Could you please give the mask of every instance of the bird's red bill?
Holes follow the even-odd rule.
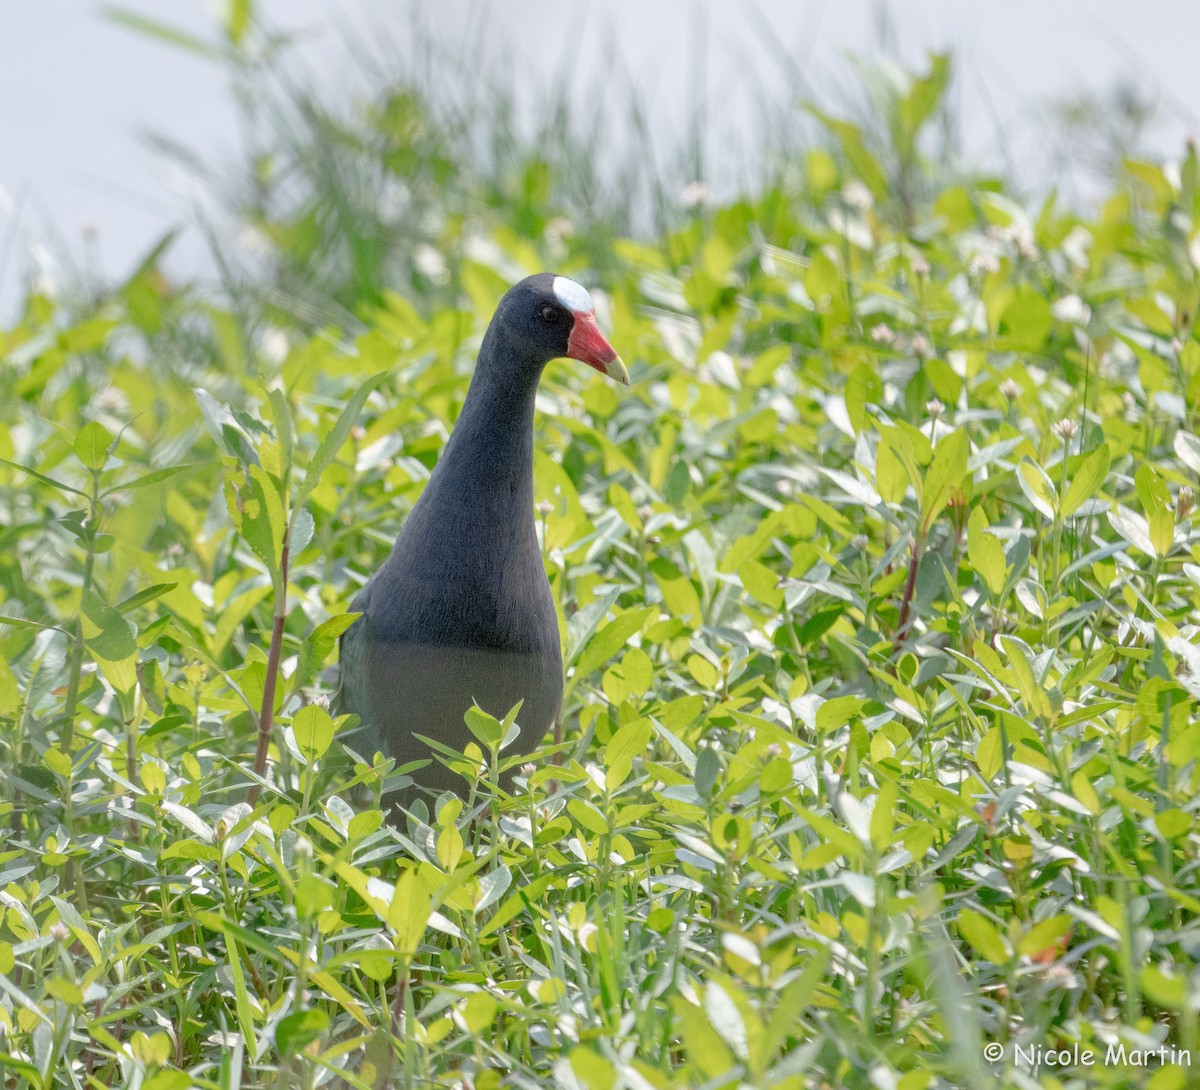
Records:
[[[594,311],[575,311],[574,324],[568,342],[568,356],[586,364],[609,377],[628,385],[629,377],[623,361],[601,332],[597,324]]]

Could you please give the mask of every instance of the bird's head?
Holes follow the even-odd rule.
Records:
[[[502,325],[509,341],[529,353],[539,368],[552,359],[565,357],[580,361],[627,386],[630,380],[625,364],[598,328],[592,297],[582,285],[566,277],[544,273],[526,278],[508,291],[498,307],[495,320]]]

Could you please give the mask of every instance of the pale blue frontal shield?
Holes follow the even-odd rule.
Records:
[[[587,290],[580,284],[568,278],[561,276],[556,276],[553,281],[553,290],[556,297],[561,304],[572,312],[591,312],[595,310],[593,301]]]

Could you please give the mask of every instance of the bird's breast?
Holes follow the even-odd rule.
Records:
[[[455,557],[452,553],[425,562],[380,571],[365,618],[369,636],[373,642],[472,648],[519,653],[559,652],[558,623],[550,586],[539,556],[531,558],[512,556],[488,565],[478,564],[478,557]]]

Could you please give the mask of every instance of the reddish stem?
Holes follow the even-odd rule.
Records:
[[[898,651],[906,635],[910,622],[911,607],[917,573],[924,546],[924,534],[919,532],[912,540],[912,547],[906,582],[901,604],[892,650],[894,654]]]
[[[281,656],[283,633],[286,617],[288,571],[289,567],[289,542],[286,534],[281,552],[282,594],[276,597],[275,612],[260,714],[258,718],[258,740],[252,768],[257,777],[265,777],[268,749],[273,730],[275,696]],[[252,807],[256,805],[261,785],[256,781],[250,784],[246,799],[247,804]]]

